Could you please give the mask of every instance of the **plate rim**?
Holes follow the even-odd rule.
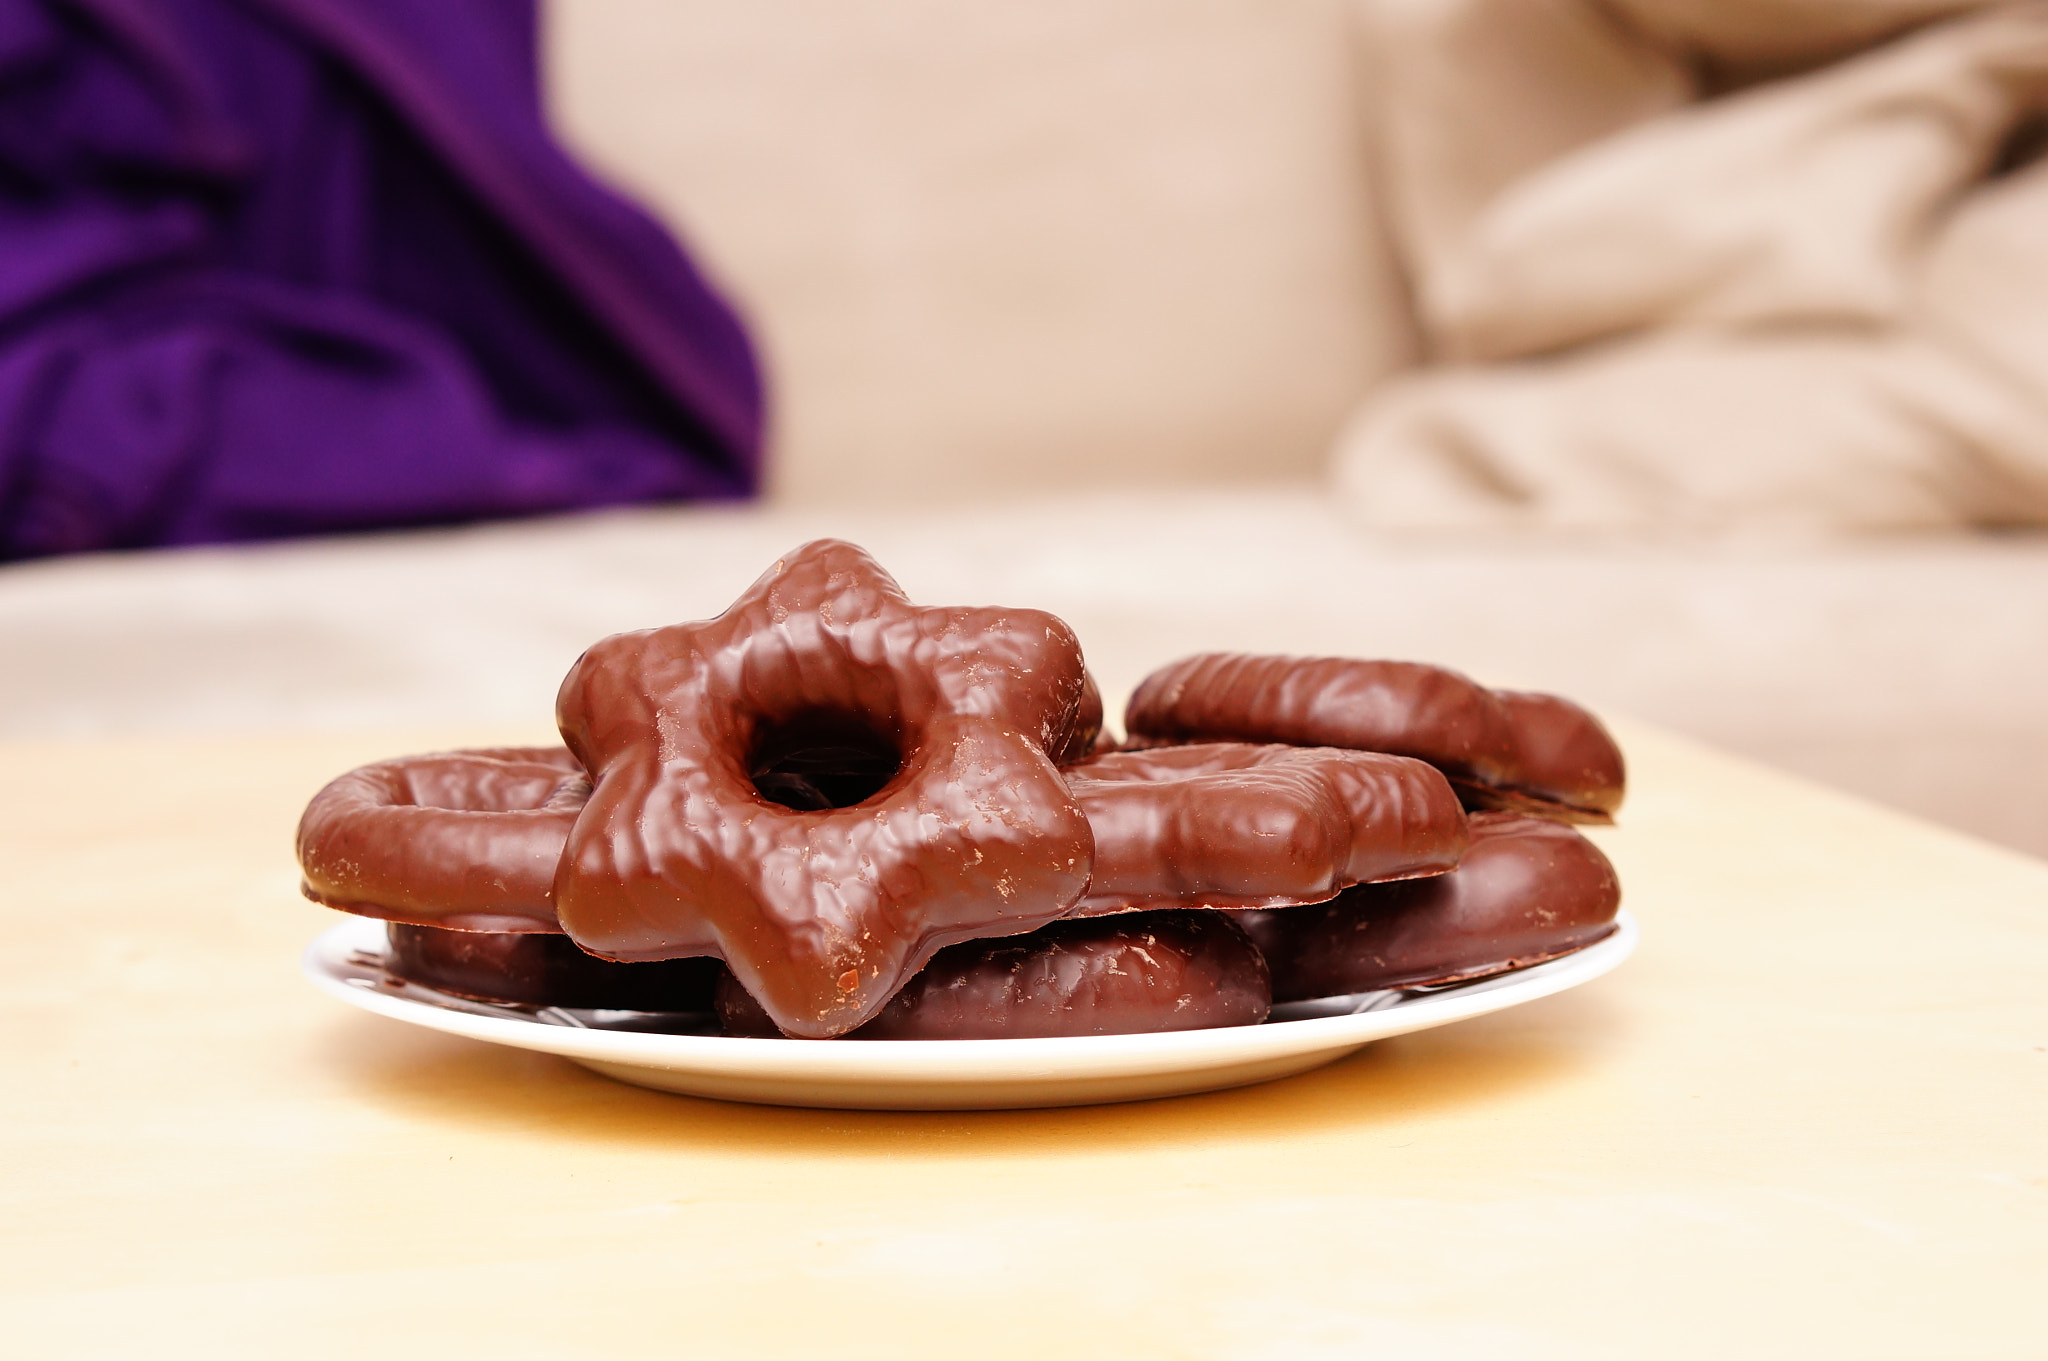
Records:
[[[950,1040],[876,1040],[835,1043],[579,1028],[517,1017],[480,1015],[351,981],[342,960],[373,942],[381,955],[385,922],[350,916],[317,935],[301,955],[301,969],[318,989],[364,1011],[438,1031],[568,1058],[647,1070],[791,1083],[988,1084],[1091,1079],[1240,1064],[1318,1051],[1356,1048],[1373,1041],[1467,1019],[1548,997],[1604,976],[1635,953],[1641,930],[1625,908],[1609,936],[1562,958],[1404,999],[1376,1010],[1234,1027],[1113,1035]]]

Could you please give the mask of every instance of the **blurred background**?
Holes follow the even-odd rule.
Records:
[[[1418,657],[1653,721],[2040,855],[2048,846],[2048,219],[2048,6],[1936,0],[1062,0],[1042,3],[631,0],[453,1],[422,15],[390,0],[0,0],[0,632],[0,735],[36,739],[352,727],[547,736],[554,685],[581,648],[607,632],[714,614],[787,547],[825,533],[861,541],[922,601],[1042,606],[1073,622],[1111,699],[1178,654],[1220,648]]]

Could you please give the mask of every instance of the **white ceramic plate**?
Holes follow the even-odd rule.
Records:
[[[1004,1040],[815,1042],[726,1038],[714,1033],[672,1033],[693,1025],[715,1032],[711,1018],[653,1017],[639,1013],[503,1007],[469,1001],[399,980],[384,969],[385,930],[382,922],[352,917],[316,938],[303,958],[306,974],[323,990],[366,1011],[445,1032],[563,1056],[625,1082],[697,1096],[789,1106],[865,1109],[987,1109],[1064,1106],[1145,1099],[1222,1089],[1292,1075],[1336,1060],[1372,1041],[1482,1015],[1557,993],[1606,974],[1633,953],[1639,934],[1631,915],[1622,912],[1616,933],[1573,955],[1494,978],[1434,989],[1360,994],[1285,1005],[1264,1025],[1151,1034]]]

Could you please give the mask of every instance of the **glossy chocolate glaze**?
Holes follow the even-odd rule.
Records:
[[[1131,748],[1203,741],[1281,742],[1304,746],[1332,746],[1410,756],[1436,765],[1480,807],[1507,805],[1573,820],[1605,821],[1622,800],[1625,778],[1620,749],[1593,715],[1560,697],[1488,690],[1457,672],[1417,663],[1203,653],[1155,671],[1135,690],[1124,715]]]
[[[462,931],[393,922],[389,927],[388,969],[400,977],[445,992],[492,1002],[664,1012],[705,1012],[711,1009],[713,987],[722,970],[717,961],[703,958],[628,964],[602,960],[581,951],[566,935]]]
[[[1325,900],[1350,884],[1441,873],[1455,866],[1466,845],[1466,815],[1445,777],[1425,762],[1377,753],[1268,744],[1208,743],[1101,755],[1067,769],[1067,782],[1089,818],[1095,841],[1094,872],[1077,916],[1173,906],[1269,907]]]
[[[1617,743],[1595,716],[1577,704],[1558,696],[1534,692],[1492,691],[1494,698],[1502,705],[1515,738],[1516,778],[1493,790],[1499,806],[1554,816],[1560,808],[1590,815],[1584,821],[1607,821],[1622,802],[1626,783],[1624,761]]]
[[[1065,767],[1085,759],[1102,747],[1107,739],[1104,730],[1104,703],[1098,686],[1092,674],[1084,670],[1082,694],[1066,741],[1056,750],[1049,752],[1057,766]]]
[[[788,554],[716,620],[612,637],[590,648],[568,673],[556,710],[566,744],[593,777],[594,793],[572,829],[554,886],[561,925],[588,951],[622,961],[716,954],[788,1034],[837,1036],[872,1018],[937,949],[967,938],[1028,931],[1067,912],[1087,882],[1094,848],[1087,821],[1052,760],[1087,749],[1087,684],[1079,646],[1064,622],[1036,610],[915,607],[865,551],[825,540]]]
[[[590,790],[574,758],[563,748],[504,748],[411,756],[365,766],[335,779],[310,801],[298,827],[297,844],[305,896],[329,906],[387,920],[484,932],[560,932],[552,900],[552,881],[569,832]]]
[[[1555,821],[1503,813],[1474,815],[1470,848],[1456,871],[1434,878],[1352,888],[1326,903],[1242,915],[1241,920],[1269,961],[1276,1001],[1443,983],[1480,977],[1572,952],[1611,933],[1620,898],[1619,882],[1606,856],[1573,829]]]
[[[1230,914],[1190,911],[1135,914],[1113,918],[1058,922],[1026,936],[969,942],[941,950],[876,1017],[846,1037],[856,1039],[986,1039],[1138,1033],[1256,1024],[1265,1019],[1271,1001],[1265,962]],[[728,1035],[770,1037],[779,1033],[760,1006],[728,974],[717,986],[717,1006]]]

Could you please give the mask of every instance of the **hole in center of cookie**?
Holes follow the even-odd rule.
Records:
[[[848,807],[861,803],[884,789],[901,768],[901,756],[894,741],[855,715],[828,712],[803,715],[772,727],[758,744],[749,769],[755,789],[764,799],[798,811],[817,811]]]

